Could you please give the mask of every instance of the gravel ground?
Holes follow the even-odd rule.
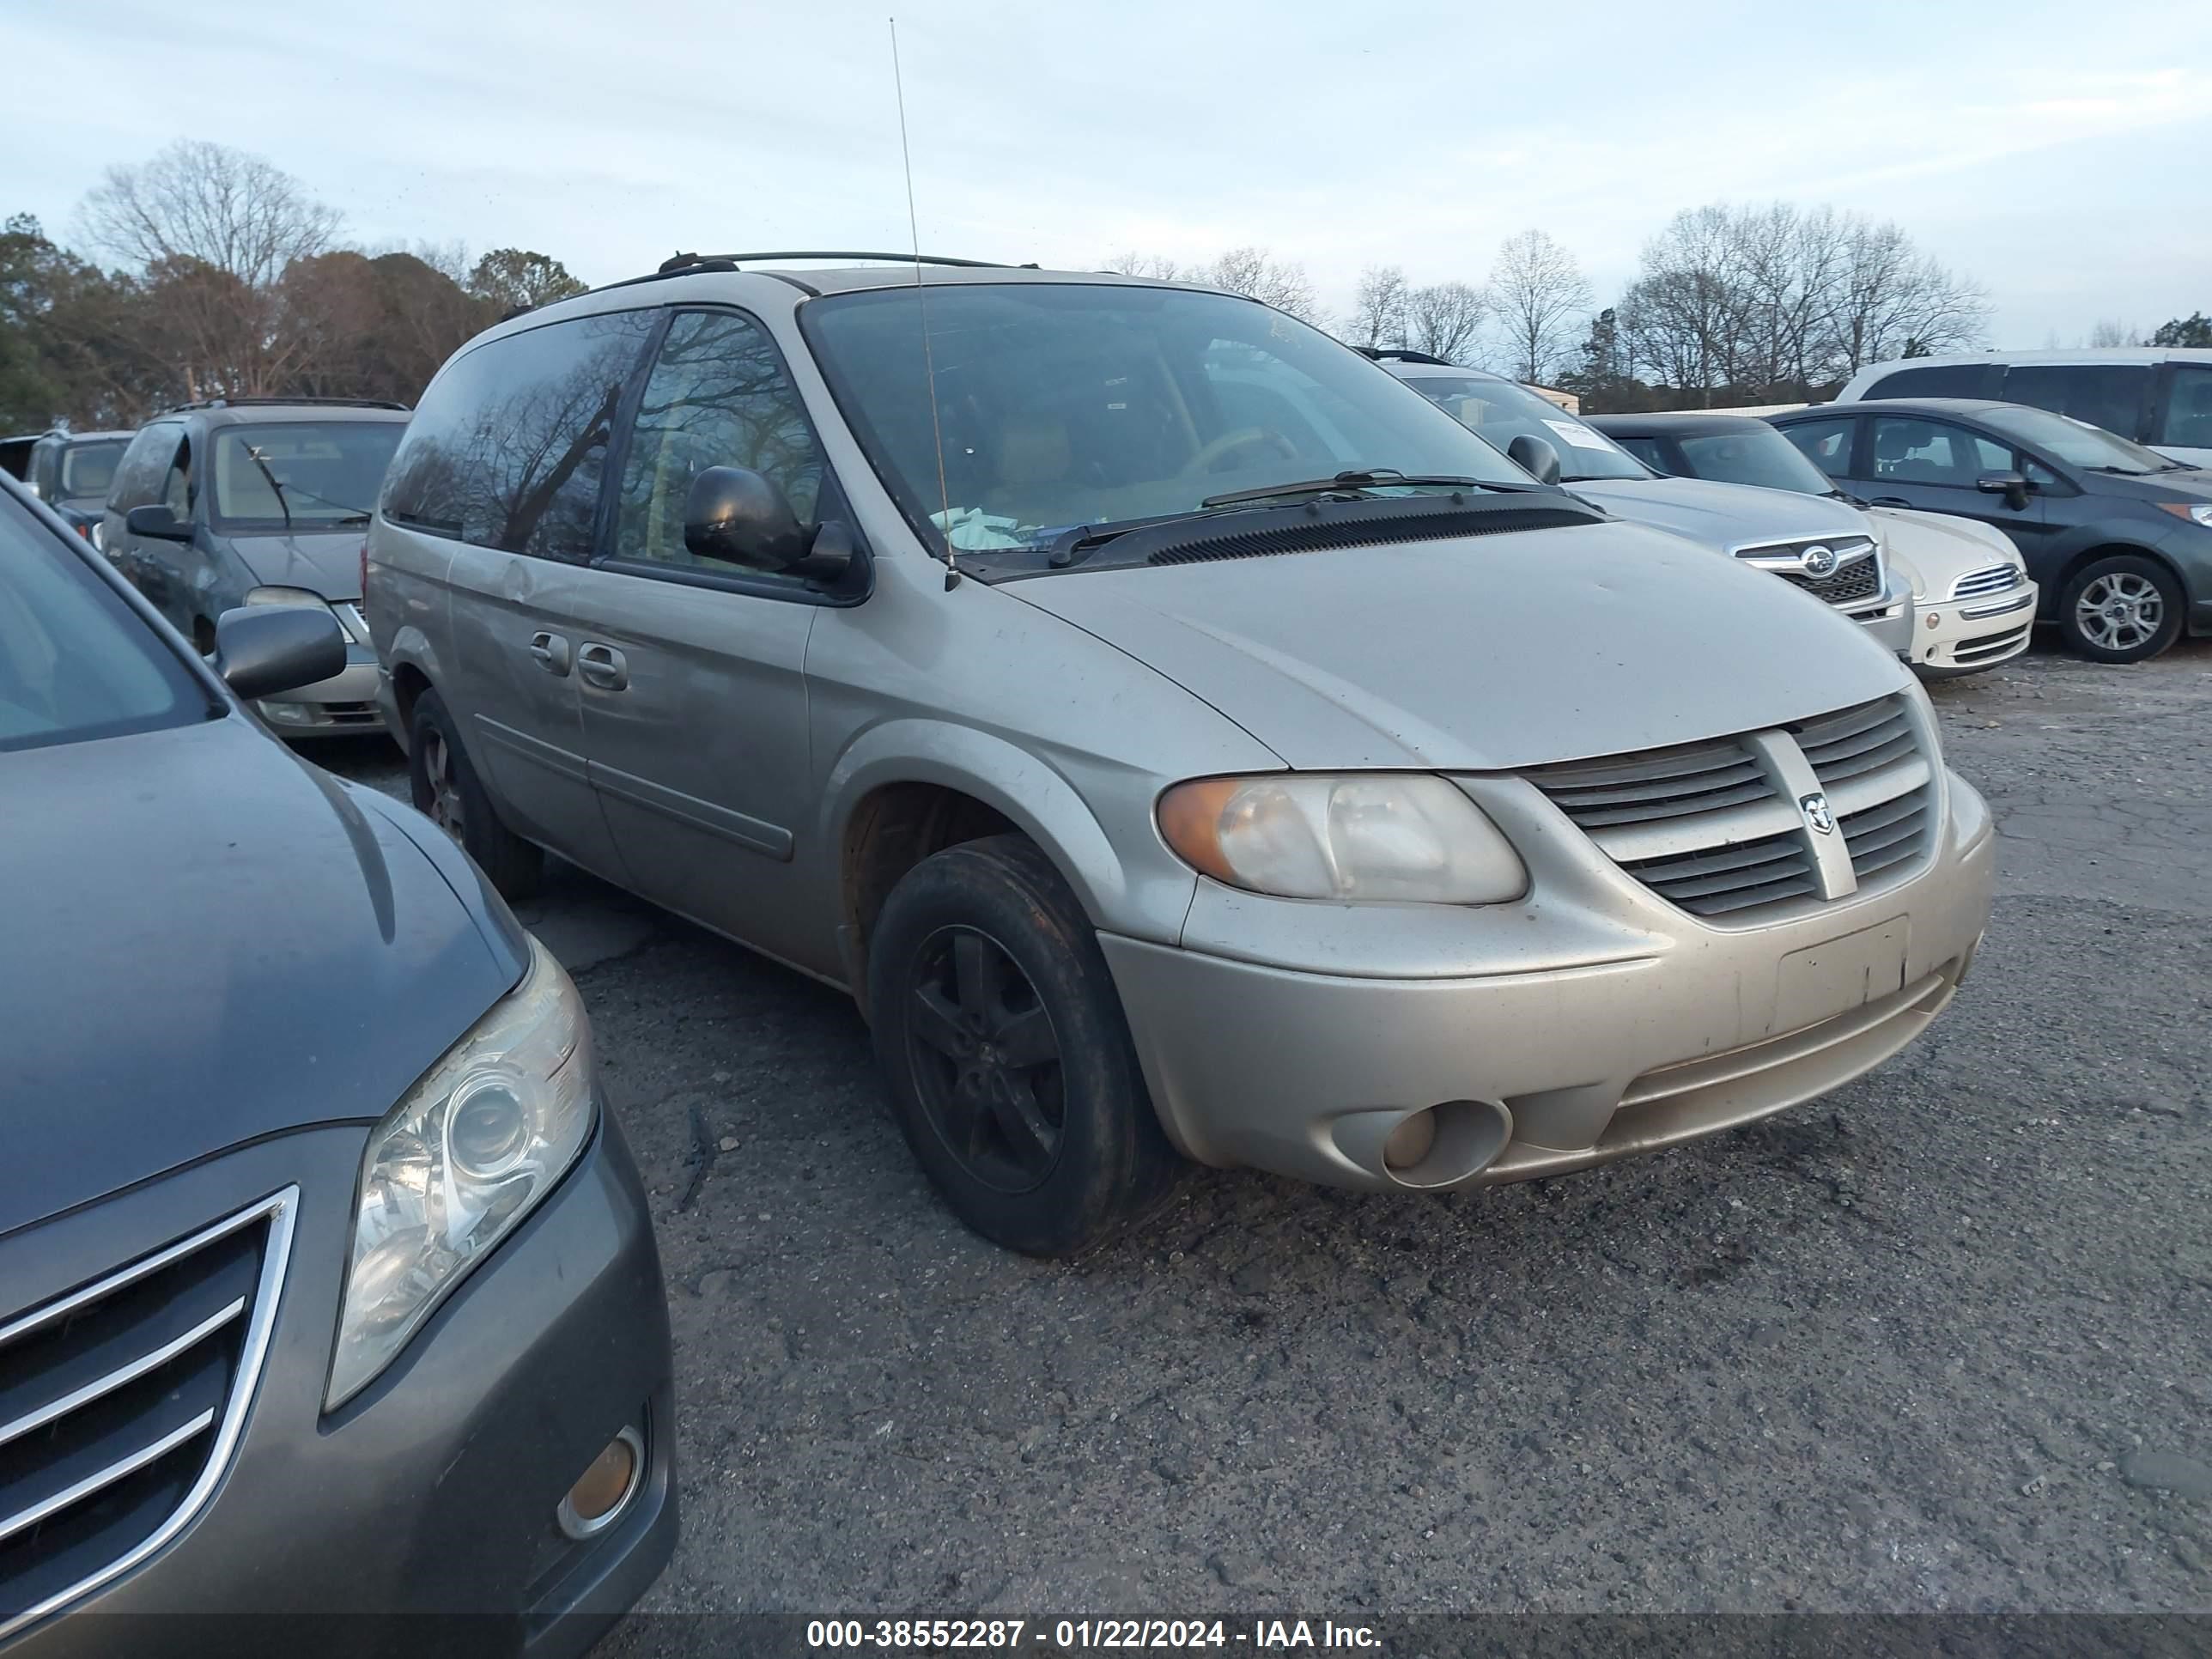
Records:
[[[1971,982],[1927,1038],[1869,1078],[1759,1127],[1602,1171],[1458,1196],[1400,1199],[1328,1193],[1250,1174],[1196,1174],[1170,1212],[1117,1248],[1072,1266],[1030,1263],[975,1241],[937,1206],[880,1107],[863,1029],[848,1001],[566,870],[524,917],[574,969],[595,1020],[611,1095],[652,1188],[675,1322],[684,1539],[647,1610],[827,1613],[1298,1613],[2212,1609],[2212,644],[2130,669],[2098,668],[2045,651],[1936,692],[1954,763],[1991,797],[2002,833],[2001,899]],[[603,1651],[681,1649],[700,1627],[635,1619]],[[382,745],[330,755],[336,769],[401,791],[400,769]]]

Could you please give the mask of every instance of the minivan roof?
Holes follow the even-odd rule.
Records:
[[[2154,364],[2168,361],[2212,362],[2212,349],[2200,347],[2125,347],[1996,350],[1936,355],[1890,360],[1866,366],[1854,379],[1906,368],[1966,365],[2142,363]]]

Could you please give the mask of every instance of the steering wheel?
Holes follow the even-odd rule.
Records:
[[[1185,477],[1201,476],[1218,470],[1217,465],[1222,459],[1238,451],[1263,445],[1273,445],[1284,459],[1297,460],[1297,449],[1284,434],[1272,429],[1254,426],[1230,430],[1205,444],[1182,469]]]

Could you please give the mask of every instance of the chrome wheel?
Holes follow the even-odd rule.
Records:
[[[1049,1015],[1028,975],[998,942],[971,927],[948,927],[932,933],[915,957],[907,1021],[909,1058],[924,1116],[937,1137],[971,1176],[995,1191],[1010,1194],[1031,1191],[1049,1176],[1059,1157],[1064,1117],[1060,1049]]]
[[[2083,638],[2098,647],[2115,652],[2133,651],[2154,639],[2165,622],[2165,597],[2154,582],[2134,571],[2119,570],[2100,574],[2084,587],[2075,603],[2075,625]]]
[[[458,783],[453,751],[443,734],[434,730],[424,733],[423,773],[427,799],[416,801],[416,805],[458,843],[464,843],[465,817],[462,796]]]

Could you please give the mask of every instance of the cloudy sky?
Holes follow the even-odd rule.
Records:
[[[897,11],[921,240],[930,252],[1087,266],[1124,249],[1201,259],[1242,243],[1305,263],[1330,306],[1341,309],[1363,265],[1395,261],[1419,282],[1482,277],[1502,237],[1538,225],[1572,249],[1605,299],[1632,276],[1639,246],[1677,209],[1714,201],[1822,203],[1899,222],[1925,246],[1989,289],[1996,344],[2077,343],[2102,319],[2145,327],[2212,303],[2212,40],[2203,0],[1745,3],[1322,3],[1320,0],[410,0],[193,7],[126,0],[9,0],[0,9],[0,61],[12,69],[0,115],[0,213],[30,210],[66,237],[78,200],[110,164],[143,160],[177,137],[204,137],[264,155],[341,210],[357,243],[517,245],[550,252],[594,283],[649,269],[674,248],[906,247],[908,234],[886,13]]]

